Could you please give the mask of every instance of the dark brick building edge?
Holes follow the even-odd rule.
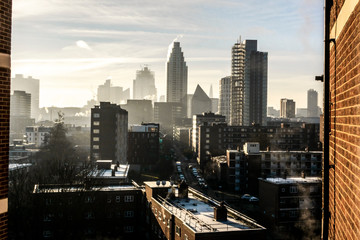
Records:
[[[12,0],[0,0],[0,239],[7,239],[8,229],[8,183],[9,143],[9,132],[10,98],[10,83],[11,73],[10,64],[11,42],[12,9]]]

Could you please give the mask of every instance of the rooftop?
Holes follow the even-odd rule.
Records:
[[[172,187],[172,186],[171,182],[167,181],[147,181],[143,183],[151,188],[168,188]]]
[[[298,177],[287,177],[286,179],[284,178],[270,178],[260,179],[266,182],[277,184],[286,184],[303,183],[321,183],[322,181],[320,177],[304,177],[306,178]]]
[[[116,164],[112,164],[111,167],[111,169],[97,169],[92,172],[91,175],[94,178],[108,178],[112,177],[121,178],[127,178],[128,173],[129,169],[129,165],[127,164],[120,164],[118,167]],[[113,171],[114,169],[115,176],[112,175]],[[106,159],[101,161],[105,161],[106,163]],[[100,161],[102,160],[97,160]]]
[[[138,189],[136,186],[132,185],[120,185],[100,186],[93,186],[89,188],[85,188],[85,186],[83,185],[69,185],[65,184],[61,185],[53,184],[55,185],[41,185],[35,184],[33,193],[49,193],[70,192],[79,192],[90,191],[88,192],[95,191],[117,191],[134,190]]]
[[[184,225],[186,225],[195,232],[218,232],[237,231],[241,231],[253,229],[265,229],[254,222],[250,219],[248,219],[243,215],[239,213],[239,215],[229,214],[229,208],[228,208],[227,220],[223,221],[216,221],[214,218],[214,208],[216,204],[210,201],[202,200],[195,194],[189,192],[188,198],[176,198],[172,200],[167,200],[158,196],[156,200],[163,206],[163,207],[169,211],[178,218],[182,220]]]

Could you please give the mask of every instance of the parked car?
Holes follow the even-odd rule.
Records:
[[[246,194],[242,195],[241,199],[249,200],[253,197],[249,194]]]
[[[249,200],[249,202],[257,202],[260,200],[256,197],[251,197]]]

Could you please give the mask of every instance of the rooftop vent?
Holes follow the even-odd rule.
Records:
[[[217,221],[226,221],[227,219],[227,210],[224,204],[224,202],[221,202],[220,205],[214,208],[214,219]]]

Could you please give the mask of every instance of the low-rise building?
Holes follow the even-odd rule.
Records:
[[[173,186],[170,182],[162,181],[164,182],[144,182],[147,202],[147,220],[152,237],[162,239],[173,239],[177,240],[184,239],[190,240],[197,239],[216,239],[225,238],[229,240],[234,239],[265,239],[266,229],[246,216],[189,187],[183,182],[177,186]]]
[[[313,239],[320,238],[321,220],[321,189],[322,183],[320,177],[292,177],[290,178],[269,178],[259,179],[259,189],[260,207],[262,210],[267,221],[275,236],[282,236],[282,239],[288,239],[287,233],[290,233],[298,235],[300,239]]]
[[[36,147],[40,147],[44,145],[50,135],[52,128],[53,127],[43,126],[29,126],[27,127],[26,128],[26,138],[28,143],[32,143],[35,144]]]

